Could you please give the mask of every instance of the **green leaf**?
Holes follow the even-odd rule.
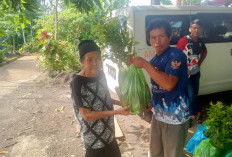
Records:
[[[3,29],[0,28],[0,36],[5,36],[6,35]]]
[[[225,105],[224,106],[222,102],[218,102],[217,104],[213,105],[212,103],[210,104],[211,106],[207,114],[208,114],[209,119],[207,120],[209,121],[207,135],[209,135],[210,138],[211,136],[210,142],[216,147],[221,148],[225,145],[226,141],[228,141],[232,140],[232,122],[231,124],[232,118],[232,110],[229,109],[231,108]]]
[[[21,3],[27,3],[25,0],[21,0]]]
[[[31,22],[28,18],[24,17],[24,22],[28,24],[31,24]]]
[[[25,24],[24,23],[20,23],[21,28],[24,29],[25,28]]]

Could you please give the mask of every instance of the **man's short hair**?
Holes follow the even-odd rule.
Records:
[[[202,23],[200,19],[196,19],[194,20],[190,23],[190,27],[194,24],[196,24],[200,26],[201,27],[202,27]]]
[[[147,40],[150,41],[150,33],[153,29],[160,28],[164,28],[167,35],[169,37],[171,36],[172,32],[171,26],[169,22],[164,19],[157,19],[150,21],[147,26],[146,31],[147,36]]]

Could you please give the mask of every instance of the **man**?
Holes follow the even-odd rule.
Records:
[[[140,68],[144,68],[151,77],[152,91],[152,96],[151,103],[148,104],[148,108],[152,109],[153,114],[151,126],[150,157],[181,157],[183,154],[183,150],[189,124],[188,122],[189,116],[189,106],[187,98],[187,59],[184,53],[179,50],[179,49],[169,46],[169,42],[171,39],[171,26],[167,21],[160,19],[161,20],[151,21],[149,24],[146,31],[147,33],[147,39],[155,50],[156,54],[150,61],[150,63],[144,59],[140,57],[134,58],[135,67]]]
[[[187,57],[188,69],[189,78],[188,81],[188,93],[190,108],[190,117],[194,119],[195,117],[198,119],[198,123],[201,123],[201,115],[202,107],[198,99],[199,84],[200,76],[200,67],[204,60],[207,54],[207,50],[205,45],[201,38],[199,38],[202,32],[202,25],[200,20],[196,18],[191,24],[189,29],[190,35],[188,35],[182,38],[178,41],[177,47],[185,53]]]
[[[128,112],[129,106],[125,107],[115,110],[113,108],[113,103],[120,105],[120,102],[115,100],[111,99],[105,76],[102,70],[102,62],[100,49],[93,40],[85,40],[80,43],[78,47],[80,55],[80,61],[83,68],[74,78],[71,83],[70,87],[72,92],[71,96],[72,96],[73,103],[76,116],[80,125],[80,129],[86,151],[85,157],[121,157],[120,151],[117,143],[115,138],[114,123],[114,115],[118,114],[123,115],[127,115],[131,114]]]

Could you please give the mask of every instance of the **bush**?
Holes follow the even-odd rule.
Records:
[[[222,102],[218,102],[218,103],[214,105],[211,102],[211,106],[208,112],[209,119],[208,120],[209,122],[208,127],[208,131],[205,132],[205,135],[210,138],[210,140],[211,144],[217,148],[222,148],[228,143],[232,144],[232,105],[230,106],[223,105],[223,103]]]
[[[110,17],[112,18],[108,18],[104,19],[104,24],[100,23],[94,27],[97,33],[102,35],[104,35],[99,38],[99,40],[104,46],[109,48],[109,52],[107,53],[105,52],[103,57],[105,58],[103,59],[109,59],[113,61],[120,68],[124,66],[124,65],[129,66],[129,55],[132,53],[136,53],[133,48],[138,42],[134,42],[133,36],[130,36],[130,32],[122,25],[126,23],[126,19],[121,19],[120,21],[120,17]]]
[[[39,52],[40,48],[40,45],[38,40],[37,39],[33,39],[35,40],[32,40],[23,45],[21,49],[18,51],[21,53],[34,53]]]
[[[0,63],[4,61],[3,60],[5,59],[5,56],[3,52],[1,50],[0,52]]]
[[[60,72],[62,71],[71,72],[76,72],[80,71],[81,67],[78,61],[79,60],[79,56],[76,56],[74,52],[74,47],[72,47],[72,44],[67,42],[61,41],[56,41],[52,39],[48,39],[43,43],[45,43],[41,50],[41,55],[39,59],[40,61],[40,65],[46,70],[52,70]]]

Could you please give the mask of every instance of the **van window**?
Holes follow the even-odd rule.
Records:
[[[147,15],[146,18],[145,23],[146,21],[146,28],[148,24],[151,20],[158,19],[165,19],[170,22],[172,29],[172,34],[173,36],[171,42],[170,40],[170,45],[176,45],[179,39],[184,36],[188,34],[189,34],[189,32],[190,16],[188,15]],[[149,41],[147,41],[147,45],[151,46],[150,45]],[[147,40],[147,37],[146,38]]]
[[[203,23],[203,29],[202,36],[206,43],[215,43],[228,42],[232,42],[232,14],[230,13],[199,13],[195,15],[192,15],[192,19],[196,19],[196,18],[200,19]]]
[[[191,15],[191,17],[188,15],[148,15],[145,20],[146,24],[146,28],[150,21],[154,19],[158,19],[162,18],[165,19],[170,22],[170,23],[172,27],[172,32],[173,36],[171,42],[170,40],[170,45],[176,45],[179,39],[184,36],[190,33],[188,32],[190,20],[199,19],[204,22],[203,23],[203,27],[202,38],[204,39],[205,43],[215,43],[228,42],[232,42],[232,14],[230,13],[199,13],[197,14]],[[147,41],[147,45],[151,46],[150,45],[149,41]]]

